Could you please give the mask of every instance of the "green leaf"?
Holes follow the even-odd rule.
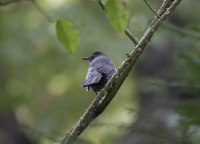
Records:
[[[125,3],[123,3],[119,0],[108,0],[106,4],[106,8],[107,16],[110,21],[111,25],[115,28],[123,35],[125,30],[126,29],[129,18],[130,15],[128,10],[125,7]]]
[[[56,25],[56,30],[57,36],[60,42],[64,47],[65,49],[71,53],[74,53],[78,44],[78,31],[74,29],[74,24],[70,20],[64,19],[59,19],[61,20],[57,20]]]

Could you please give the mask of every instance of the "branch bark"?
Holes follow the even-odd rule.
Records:
[[[162,23],[165,19],[169,17],[169,16],[174,10],[181,1],[182,0],[164,0],[163,4],[162,5],[158,11],[159,18],[155,16],[150,25],[139,42],[133,50],[118,69],[118,70],[114,75],[111,80],[107,83],[103,90],[97,95],[89,107],[83,115],[64,137],[60,144],[72,144],[79,136],[92,121],[102,113],[114,97],[130,72],[132,68],[144,50],[146,46],[151,39],[153,35],[157,29]]]

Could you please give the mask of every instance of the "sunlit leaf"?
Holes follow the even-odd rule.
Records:
[[[65,19],[61,19],[56,22],[56,28],[57,36],[60,42],[64,47],[65,49],[71,53],[74,53],[78,44],[78,31],[74,29],[74,23],[69,20]]]
[[[125,29],[126,29],[129,18],[129,12],[125,7],[125,3],[123,3],[119,0],[108,0],[106,4],[106,10],[108,19],[109,17],[110,22],[114,28],[115,28],[119,31],[120,31],[121,34],[124,34]]]

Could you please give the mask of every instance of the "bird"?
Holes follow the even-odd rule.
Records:
[[[84,57],[83,60],[88,60],[90,65],[89,65],[86,77],[86,79],[81,85],[82,87],[86,87],[86,91],[89,91],[90,89],[96,93],[96,95],[101,91],[106,84],[111,78],[116,71],[116,68],[111,59],[105,54],[101,52],[97,51],[93,53],[88,57]]]

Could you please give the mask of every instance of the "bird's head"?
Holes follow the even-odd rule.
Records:
[[[97,51],[98,52],[95,52],[91,55],[89,57],[85,57],[82,59],[87,60],[91,63],[95,58],[96,58],[102,55],[105,55],[101,52]]]

